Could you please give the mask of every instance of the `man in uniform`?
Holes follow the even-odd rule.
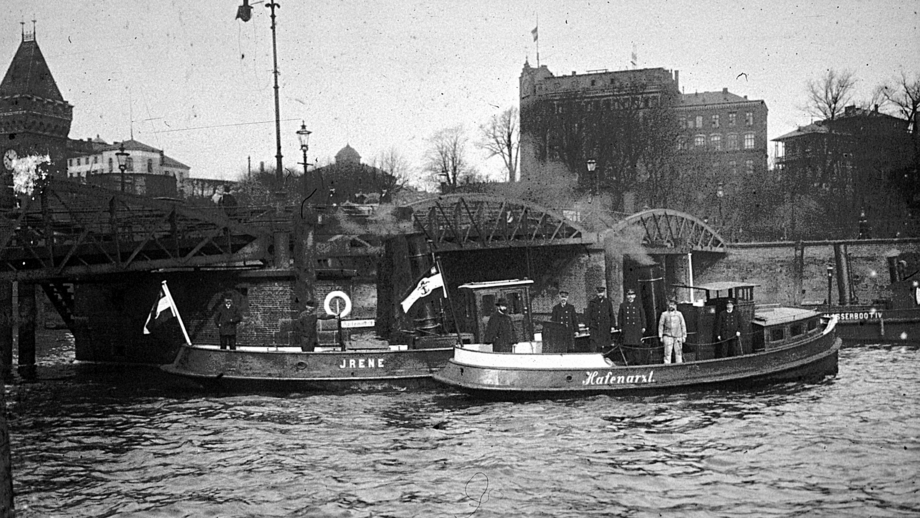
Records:
[[[647,351],[643,345],[642,340],[646,327],[646,320],[643,308],[636,301],[636,292],[630,288],[626,292],[626,300],[619,305],[618,321],[621,327],[621,337],[627,359],[630,364],[648,364]]]
[[[730,357],[743,354],[740,343],[741,331],[741,317],[740,313],[734,311],[734,306],[733,302],[730,298],[726,304],[726,309],[718,315],[716,325],[716,341],[714,349],[714,358]]]
[[[503,298],[499,298],[496,303],[496,310],[491,316],[487,324],[484,342],[493,344],[493,352],[503,352],[508,353],[513,352],[513,344],[517,343],[516,335],[511,317],[507,312],[508,305],[507,300]]]
[[[551,321],[557,323],[564,325],[567,331],[565,344],[567,352],[572,352],[574,349],[574,340],[575,334],[578,328],[576,311],[573,305],[568,304],[568,292],[563,290],[559,292],[560,302],[552,308]]]
[[[236,344],[237,326],[242,320],[242,315],[238,307],[234,305],[232,296],[228,294],[224,296],[224,304],[219,307],[215,315],[214,320],[215,325],[218,329],[220,340],[220,349],[225,349],[236,350]]]
[[[612,303],[606,295],[606,286],[599,286],[596,288],[597,296],[588,303],[586,314],[587,323],[590,335],[590,352],[604,352],[611,342],[611,328],[616,324],[615,315]]]

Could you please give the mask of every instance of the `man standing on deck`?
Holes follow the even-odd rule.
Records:
[[[664,347],[664,364],[671,364],[672,349],[674,351],[675,363],[683,363],[682,356],[682,347],[687,335],[687,330],[685,321],[682,314],[677,309],[677,302],[675,298],[670,298],[668,302],[668,307],[667,311],[663,312],[659,320],[658,335]]]
[[[714,348],[714,358],[719,358],[737,356],[742,355],[740,340],[742,327],[740,313],[734,311],[734,306],[733,302],[730,298],[726,304],[726,309],[718,315],[716,325],[716,342]]]
[[[636,300],[636,293],[634,289],[627,289],[626,294],[626,300],[620,304],[618,318],[621,329],[622,342],[629,363],[633,365],[643,365],[649,362],[647,349],[643,346],[642,341],[646,327],[646,320],[644,310]]]
[[[236,344],[237,324],[242,321],[242,315],[239,309],[233,302],[232,296],[228,294],[224,296],[224,304],[219,307],[214,319],[214,323],[218,329],[220,340],[220,349],[225,349],[236,350]]]
[[[597,296],[589,302],[586,311],[586,317],[590,335],[590,342],[591,352],[602,352],[611,344],[611,332],[612,328],[616,323],[614,310],[611,301],[606,296],[606,286],[599,286],[596,288]]]
[[[573,305],[568,304],[568,292],[563,290],[559,292],[560,302],[552,308],[551,321],[565,326],[567,331],[566,337],[566,349],[568,353],[574,351],[574,338],[578,328],[576,311]]]
[[[508,353],[513,352],[513,344],[518,343],[511,316],[507,313],[508,307],[507,299],[499,298],[496,303],[496,310],[489,319],[485,334],[484,342],[493,344],[493,352],[499,352]]]

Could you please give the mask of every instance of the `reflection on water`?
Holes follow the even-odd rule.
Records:
[[[916,381],[920,351],[911,347],[872,346],[842,350],[839,376],[811,384],[787,384],[747,391],[704,391],[648,397],[607,397],[519,403],[475,401],[449,390],[351,395],[297,394],[214,395],[150,369],[117,370],[47,363],[41,381],[7,386],[18,516],[332,516],[355,517],[390,516],[915,516],[920,510],[917,485],[920,447],[920,401]]]

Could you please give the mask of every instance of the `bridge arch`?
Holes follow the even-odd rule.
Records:
[[[617,223],[613,228],[614,232],[620,232],[631,227],[640,229],[642,233],[642,243],[649,254],[685,254],[689,252],[702,252],[725,253],[727,246],[726,242],[719,233],[705,222],[686,213],[670,209],[652,209],[633,214]]]
[[[523,200],[482,194],[452,194],[421,200],[405,206],[413,210],[412,220],[416,230],[425,234],[435,251],[443,251],[555,245],[592,244],[597,242],[598,236],[564,214]]]

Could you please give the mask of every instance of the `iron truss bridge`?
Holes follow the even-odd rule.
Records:
[[[622,220],[612,228],[614,232],[636,232],[648,254],[685,254],[691,252],[703,252],[726,253],[726,243],[714,229],[702,221],[685,213],[668,209],[653,209],[634,214]]]
[[[270,236],[272,224],[270,207],[253,212],[243,209],[229,216],[221,210],[196,208],[180,202],[154,199],[53,178],[30,198],[19,196],[17,206],[0,209],[0,280],[45,280],[134,271],[148,271],[163,268],[211,265],[251,259],[264,259],[264,247],[247,247],[259,238]],[[262,250],[248,255],[254,249]]]
[[[485,195],[454,194],[424,200],[408,205],[413,211],[413,220],[416,230],[425,234],[434,251],[453,251],[478,249],[556,245],[592,245],[597,243],[597,235],[561,214],[524,201]]]

